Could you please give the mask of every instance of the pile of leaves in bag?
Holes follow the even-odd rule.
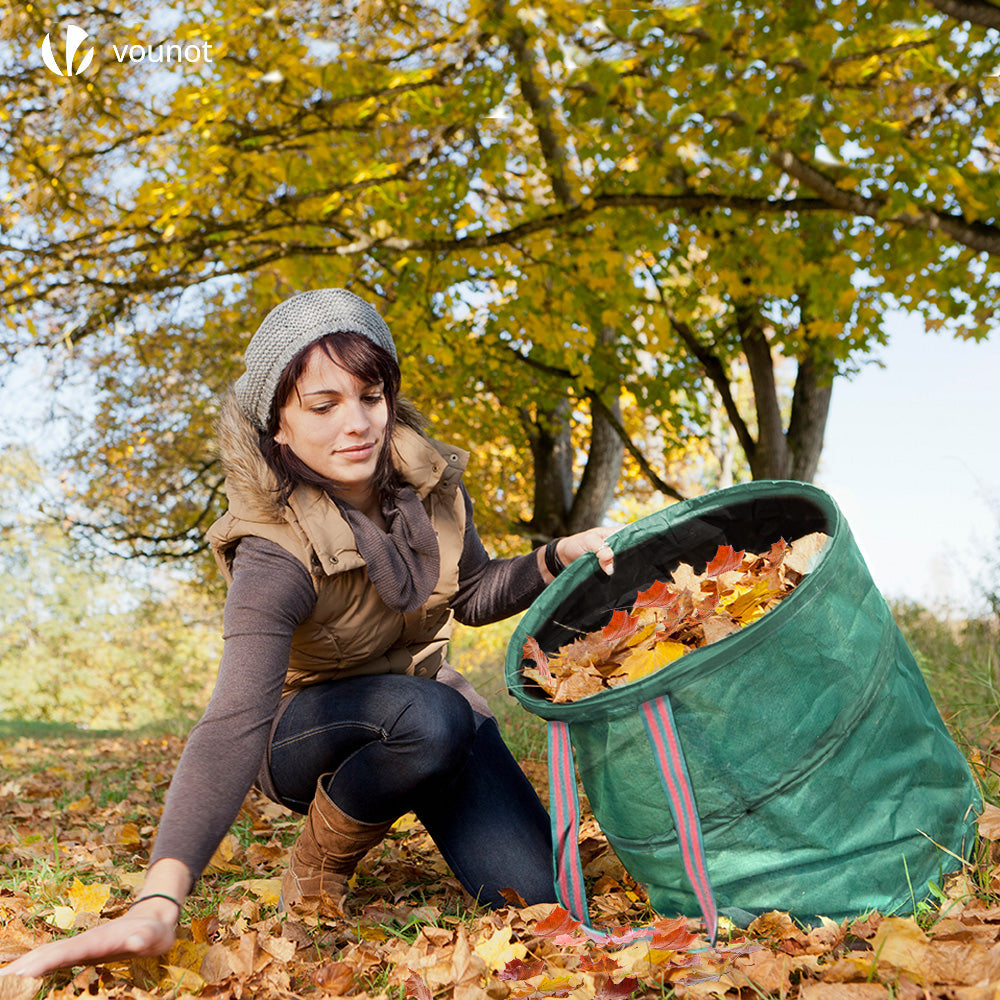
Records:
[[[691,565],[682,562],[673,572],[670,581],[657,581],[639,594],[630,610],[616,609],[609,623],[601,629],[581,635],[548,657],[533,637],[524,644],[524,657],[536,665],[523,668],[523,675],[537,683],[553,702],[570,702],[592,695],[606,688],[635,681],[671,663],[688,652],[716,641],[759,619],[790,594],[806,574],[829,537],[822,533],[812,533],[789,543],[780,538],[766,553],[747,553],[722,545],[702,573],[696,573]]]

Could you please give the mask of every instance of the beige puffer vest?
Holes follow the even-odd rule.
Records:
[[[232,552],[239,539],[250,535],[274,541],[300,561],[310,574],[318,597],[312,613],[294,633],[284,693],[330,678],[379,673],[403,673],[434,677],[442,663],[451,628],[450,603],[458,589],[458,568],[463,546],[466,509],[459,485],[469,454],[431,440],[397,422],[392,441],[394,464],[404,480],[414,488],[429,515],[439,540],[440,574],[434,592],[422,607],[408,615],[393,611],[383,603],[371,582],[349,526],[328,496],[314,487],[300,486],[293,493],[287,506],[278,503],[275,477],[265,463],[257,445],[257,433],[231,395],[227,398],[219,426],[219,444],[225,470],[229,511],[211,526],[207,536],[220,569],[230,584]]]

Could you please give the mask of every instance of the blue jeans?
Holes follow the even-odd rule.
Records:
[[[529,903],[554,901],[550,820],[536,793],[501,738],[496,722],[475,713],[464,697],[442,683],[424,678],[389,674],[347,678],[310,686],[297,693],[283,712],[271,744],[271,776],[280,801],[290,809],[306,813],[319,778],[333,802],[352,818],[371,823],[390,821],[407,812],[414,811],[465,889],[482,903],[499,908],[508,904],[498,890],[512,887]]]

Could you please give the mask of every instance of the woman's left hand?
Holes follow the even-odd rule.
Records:
[[[611,527],[595,527],[575,534],[559,538],[556,547],[556,554],[563,565],[567,566],[574,561],[589,552],[594,552],[601,568],[608,576],[614,572],[614,554],[606,539],[617,528]],[[541,560],[544,579],[548,582],[555,578],[544,567],[544,560]]]

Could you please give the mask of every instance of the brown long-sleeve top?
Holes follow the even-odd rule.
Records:
[[[294,631],[310,614],[317,599],[311,578],[301,563],[275,543],[248,536],[238,543],[233,562],[233,580],[228,592],[224,614],[224,646],[215,687],[205,713],[191,731],[170,787],[150,863],[169,857],[183,861],[195,881],[232,824],[259,771],[281,696]],[[464,490],[467,517],[459,575],[459,589],[452,603],[456,619],[463,624],[484,625],[523,611],[545,586],[534,553],[506,559],[490,559],[474,527],[471,501]],[[446,683],[457,676],[445,665],[438,677]]]

